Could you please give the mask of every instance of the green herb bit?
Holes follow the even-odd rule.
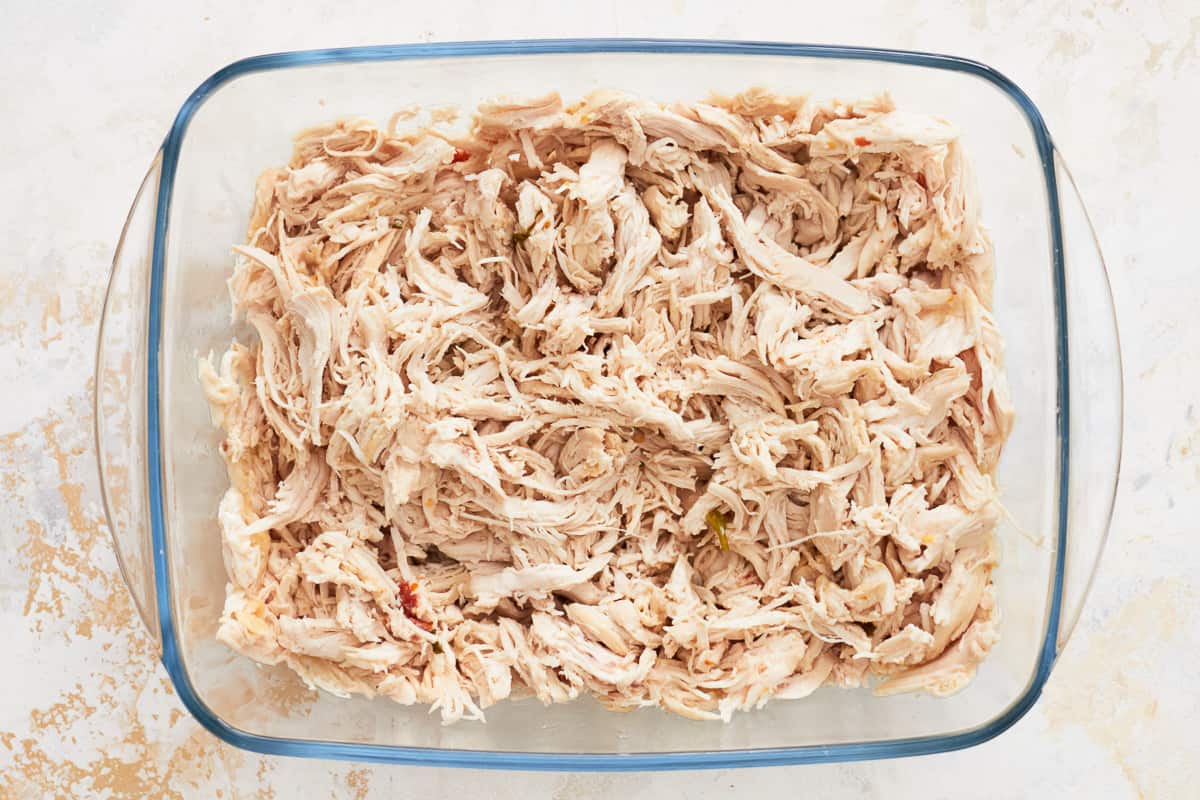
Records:
[[[512,246],[516,246],[525,243],[534,231],[542,215],[540,208],[535,215],[528,228],[516,228],[512,236]]]

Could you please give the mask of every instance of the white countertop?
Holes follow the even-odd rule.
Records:
[[[1055,796],[1129,798],[1194,796],[1200,777],[1193,736],[1200,705],[1194,674],[1200,653],[1200,555],[1193,521],[1200,516],[1200,420],[1192,407],[1200,390],[1200,259],[1195,248],[1200,124],[1200,19],[1192,2],[970,0],[954,4],[916,0],[859,0],[847,25],[845,3],[596,2],[570,12],[567,3],[494,2],[180,3],[135,0],[119,4],[72,4],[72,8],[10,3],[0,35],[4,82],[0,94],[0,239],[5,251],[0,276],[0,649],[0,797],[441,798],[450,790],[463,797],[710,797],[738,795],[902,798]],[[110,260],[129,202],[182,99],[212,71],[239,57],[266,52],[330,46],[466,39],[635,35],[821,42],[940,51],[982,60],[1010,76],[1035,100],[1075,171],[1113,275],[1124,347],[1127,393],[1124,478],[1108,548],[1079,627],[1034,710],[998,739],[970,750],[928,757],[867,763],[653,775],[510,774],[347,764],[256,756],[221,744],[194,722],[176,699],[126,596],[104,528],[91,452],[90,392],[96,325]]]

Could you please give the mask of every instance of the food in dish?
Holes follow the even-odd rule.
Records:
[[[945,120],[896,109],[888,97],[826,104],[753,89],[737,96],[669,106],[605,90],[567,107],[558,96],[483,103],[465,135],[341,120],[300,134],[289,165],[262,174],[230,287],[235,311],[256,335],[199,365],[232,483],[217,512],[229,583],[218,637],[263,664],[286,663],[311,684],[338,694],[365,693],[437,708],[445,721],[483,717],[483,709],[510,696],[534,695],[546,704],[591,695],[615,710],[654,705],[696,719],[721,719],[776,698],[802,698],[826,683],[946,694],[967,683],[997,637],[992,578],[999,505],[993,473],[1012,422],[1000,337],[990,312],[994,260],[958,132]]]

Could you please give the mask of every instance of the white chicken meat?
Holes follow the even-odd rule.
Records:
[[[549,704],[590,694],[616,710],[652,705],[696,719],[721,719],[777,698],[801,698],[829,682],[853,687],[880,677],[879,691],[953,692],[968,681],[997,638],[992,576],[999,505],[993,472],[1012,423],[999,334],[990,312],[993,258],[957,129],[944,120],[895,109],[887,97],[826,105],[756,89],[734,97],[672,107],[606,90],[567,107],[557,95],[486,103],[462,139],[434,129],[400,132],[342,120],[300,134],[289,166],[263,173],[230,286],[236,316],[249,321],[257,337],[199,365],[232,484],[216,513],[229,582],[219,639],[257,661],[288,664],[314,687],[432,705],[446,722],[472,717],[508,696],[532,695]]]

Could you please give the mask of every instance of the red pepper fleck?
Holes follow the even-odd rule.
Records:
[[[928,189],[925,177],[922,173],[917,173],[915,178],[916,182],[920,185],[922,189]]]
[[[467,150],[459,148],[454,151],[451,163],[461,163],[470,159],[471,155]]]
[[[855,145],[862,147],[872,144],[871,140],[867,138],[859,136],[861,137],[855,137],[854,141]]]
[[[416,591],[418,587],[417,583],[413,582],[399,582],[398,587],[402,607],[407,616],[412,616],[417,603]]]
[[[416,594],[418,584],[414,582],[399,582],[398,587],[402,608],[406,616],[416,625],[427,631],[432,631],[432,624],[415,616],[415,609],[418,601]]]

